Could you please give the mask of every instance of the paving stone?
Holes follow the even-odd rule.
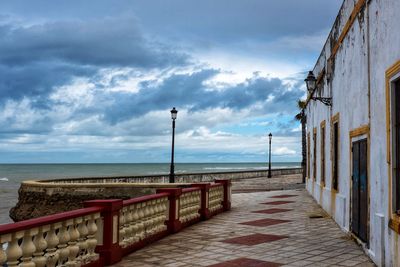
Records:
[[[281,264],[270,262],[257,260],[245,258],[239,258],[239,259],[228,261],[213,265],[208,266],[211,267],[278,267],[283,265]]]
[[[271,202],[266,202],[261,204],[274,205],[281,205],[285,204],[294,203],[294,201],[269,201]]]
[[[234,238],[224,240],[221,242],[227,243],[244,245],[251,246],[260,244],[265,243],[276,241],[281,239],[288,238],[288,236],[273,235],[263,234],[251,234],[253,235],[242,236]]]
[[[295,197],[299,195],[282,194],[284,195],[279,195],[269,197],[271,198],[284,198]]]
[[[124,257],[122,261],[114,265],[118,267],[189,267],[212,266],[241,266],[239,265],[217,265],[223,263],[228,264],[232,261],[239,258],[252,259],[266,264],[265,262],[277,264],[271,266],[286,266],[290,267],[299,266],[361,266],[370,267],[375,266],[364,253],[360,247],[344,233],[331,218],[310,219],[307,214],[321,212],[321,208],[309,195],[304,189],[283,191],[234,194],[232,198],[232,211],[217,215],[208,220],[184,229],[176,234],[168,236],[136,252]],[[281,200],[268,202],[285,203],[283,208],[271,208],[266,210],[263,202],[279,195],[297,195],[289,201]],[[267,223],[274,220],[289,222],[269,225],[268,227],[256,227],[245,223],[258,221]],[[245,238],[242,244],[222,242],[228,240],[238,240],[247,236],[254,236],[250,238]],[[268,242],[267,236],[284,236],[284,238]],[[252,265],[242,265],[248,267]]]
[[[270,226],[283,223],[292,222],[289,220],[285,220],[273,219],[268,218],[264,219],[245,222],[240,223],[240,224],[254,226],[258,226],[263,227]]]
[[[251,211],[254,213],[271,214],[280,213],[285,212],[292,211],[292,209],[282,209],[276,208],[273,208],[269,209],[255,211]]]

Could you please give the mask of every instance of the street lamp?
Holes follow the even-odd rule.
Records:
[[[269,135],[269,165],[268,174],[268,178],[271,178],[272,177],[271,172],[271,147],[272,133],[269,133],[268,137]]]
[[[174,148],[175,130],[175,119],[176,121],[178,111],[177,111],[174,106],[173,109],[169,112],[171,112],[172,126],[172,144],[171,161],[169,179],[169,183],[173,183],[175,182],[174,165]]]
[[[307,78],[305,79],[307,90],[310,96],[311,96],[310,99],[315,101],[319,101],[328,106],[332,106],[332,98],[330,97],[313,97],[312,95],[316,88],[317,84],[317,80],[314,75],[312,71],[309,71]]]
[[[312,93],[312,90],[313,92],[316,86],[316,81],[317,81],[312,71],[309,71],[307,78],[305,80],[307,89],[309,93]]]

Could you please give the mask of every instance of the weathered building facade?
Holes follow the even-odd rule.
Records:
[[[400,0],[345,0],[313,71],[316,77],[316,86],[309,91],[305,110],[307,118],[307,189],[321,206],[327,211],[342,228],[355,236],[378,266],[400,266],[400,14]]]

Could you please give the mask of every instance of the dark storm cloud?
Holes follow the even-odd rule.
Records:
[[[262,103],[262,108],[267,112],[281,112],[286,113],[293,112],[295,105],[290,104],[303,96],[304,92],[297,87],[290,90],[288,85],[278,78],[267,78],[256,75],[242,83],[233,86],[229,86],[222,90],[211,90],[204,84],[221,71],[213,69],[203,69],[203,70],[189,74],[172,75],[164,80],[160,85],[153,86],[151,81],[141,83],[142,88],[136,93],[117,93],[110,95],[114,102],[112,106],[107,108],[105,112],[105,119],[113,124],[136,117],[143,115],[153,110],[161,110],[176,106],[182,108],[186,108],[192,112],[199,111],[211,108],[229,108],[233,110],[240,110],[249,108],[258,103]],[[270,101],[266,101],[270,97],[274,99]]]
[[[6,65],[15,65],[28,64],[32,62],[51,60],[56,60],[76,64],[91,65],[111,67],[132,67],[151,68],[158,67],[162,68],[171,65],[177,65],[185,63],[186,57],[172,51],[166,47],[156,43],[152,43],[145,39],[137,26],[137,21],[129,18],[107,19],[100,20],[78,21],[66,21],[46,23],[32,26],[15,28],[11,25],[5,25],[0,29],[0,33],[3,37],[0,42],[0,61]]]
[[[59,1],[43,0],[34,1],[14,0],[1,3],[2,9],[6,12],[22,14],[26,17],[34,18],[44,16],[51,19],[57,19],[65,17],[71,18],[95,18],[125,14],[135,14],[143,23],[145,30],[165,37],[174,32],[186,38],[199,37],[206,41],[203,45],[210,41],[242,41],[244,36],[251,39],[255,38],[263,40],[290,35],[303,35],[326,28],[330,27],[343,0],[331,0],[327,1],[315,0],[282,0],[276,1],[254,0],[204,0],[200,1],[194,0],[157,0],[135,1],[126,0],[114,1],[110,0],[80,1],[63,0]]]
[[[161,68],[186,64],[187,56],[173,51],[170,47],[150,42],[144,38],[140,31],[136,26],[137,20],[126,18],[121,19],[109,19],[85,21],[68,21],[37,24],[30,26],[18,26],[8,23],[0,25],[0,81],[0,99],[18,99],[24,96],[30,97],[35,96],[45,97],[54,87],[67,84],[75,77],[92,77],[100,68],[129,67],[144,69]]]
[[[59,62],[46,61],[42,62],[37,62],[28,64],[8,66],[0,64],[0,100],[13,99],[19,99],[26,97],[35,99],[37,104],[45,105],[45,99],[42,99],[56,86],[61,86],[69,82],[72,76],[77,77],[93,75],[96,71],[94,67],[65,64]]]

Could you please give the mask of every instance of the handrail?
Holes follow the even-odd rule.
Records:
[[[126,200],[123,201],[123,206],[126,206],[142,202],[144,202],[152,200],[158,199],[169,196],[169,194],[167,193],[160,193],[156,194],[150,195],[134,198]]]
[[[26,220],[18,222],[5,224],[0,226],[0,235],[2,235],[10,233],[29,229],[34,227],[38,227],[46,225],[53,224],[58,222],[67,220],[88,215],[102,211],[102,207],[91,207],[89,208],[85,208],[69,211],[41,217]]]

